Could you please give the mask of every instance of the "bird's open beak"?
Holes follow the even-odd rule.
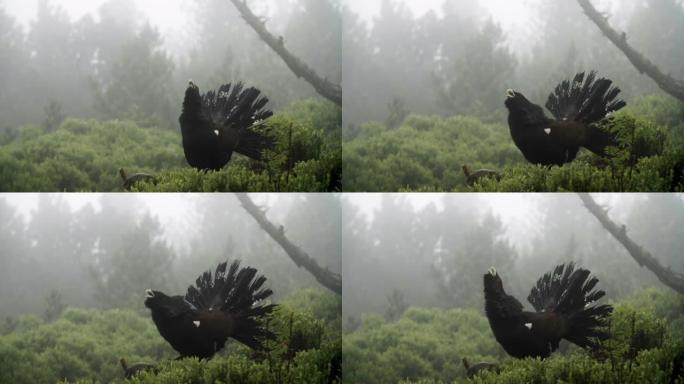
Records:
[[[512,89],[507,89],[506,93],[506,97],[509,98],[514,98],[515,96],[515,91]]]
[[[497,273],[495,268],[493,266],[488,269],[488,273],[493,276],[496,276]]]
[[[147,299],[148,298],[153,298],[154,296],[154,292],[150,289],[146,289],[145,294]]]

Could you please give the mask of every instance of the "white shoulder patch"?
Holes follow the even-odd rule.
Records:
[[[532,323],[525,323],[524,325],[529,329],[533,328],[532,327]]]
[[[200,325],[200,321],[193,321],[193,324],[196,326],[194,327],[199,327]]]
[[[551,130],[551,128],[544,128],[544,132],[548,135],[550,134]]]

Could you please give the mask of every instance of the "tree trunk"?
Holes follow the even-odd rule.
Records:
[[[302,78],[313,86],[316,91],[322,96],[341,107],[342,103],[342,90],[340,85],[334,84],[328,80],[319,76],[316,72],[297,57],[292,54],[285,46],[282,36],[277,38],[266,29],[265,23],[252,13],[244,0],[231,0],[246,22],[255,30],[262,40],[278,54],[290,69],[298,78]]]
[[[652,271],[663,284],[684,295],[684,275],[663,266],[647,251],[628,237],[625,225],[619,226],[608,217],[606,210],[598,205],[589,194],[581,193],[579,196],[590,213],[596,217],[601,224],[616,240],[622,244],[632,257],[641,267],[645,267]]]
[[[605,16],[604,16],[595,9],[589,0],[577,0],[587,16],[594,22],[605,36],[616,46],[620,49],[639,72],[644,73],[655,81],[660,88],[667,93],[684,103],[684,83],[662,73],[658,67],[648,59],[629,45],[625,33],[620,34],[609,25]]]
[[[322,268],[318,263],[299,247],[294,244],[286,237],[282,226],[277,227],[268,220],[264,212],[256,206],[246,194],[242,193],[235,194],[244,208],[257,222],[261,228],[271,236],[283,249],[298,267],[302,267],[312,274],[320,284],[329,289],[337,294],[341,295],[342,289],[341,276],[328,270],[327,268]]]

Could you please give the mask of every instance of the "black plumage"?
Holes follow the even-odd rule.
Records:
[[[273,311],[276,305],[263,303],[273,292],[269,289],[261,289],[266,280],[264,276],[257,276],[257,270],[250,267],[240,268],[237,259],[230,266],[226,272],[227,262],[218,265],[213,276],[209,270],[197,278],[195,286],[190,286],[184,296],[168,296],[158,291],[147,290],[145,304],[152,311],[152,318],[160,333],[182,357],[191,356],[202,358],[209,358],[224,347],[226,341],[230,337],[254,349],[260,350],[264,348],[263,342],[275,336],[262,324],[262,320]]]
[[[534,308],[535,312],[523,311],[523,306],[518,300],[504,291],[502,280],[494,268],[484,275],[485,311],[495,338],[509,355],[519,358],[530,357],[547,357],[558,348],[561,339],[565,339],[583,348],[594,349],[598,346],[598,341],[606,339],[608,335],[604,327],[612,310],[611,305],[597,305],[596,302],[606,294],[603,290],[593,290],[599,280],[595,277],[591,277],[588,270],[580,268],[576,269],[573,263],[558,265],[553,271],[545,274],[538,280],[528,296],[528,300]]]
[[[603,119],[610,113],[618,110],[627,104],[617,97],[621,89],[612,86],[612,81],[604,78],[596,79],[596,74],[593,70],[586,77],[584,72],[579,73],[571,80],[566,80],[558,84],[547,100],[546,107],[554,118],[547,117],[541,107],[528,101],[523,94],[509,89],[505,103],[509,111],[508,121],[511,135],[515,144],[529,162],[544,165],[560,165],[574,160],[581,146],[603,157],[606,147],[617,145],[615,136],[598,128],[593,124]]]
[[[224,84],[216,91],[210,91],[201,96],[197,86],[190,82],[185,92],[182,112],[179,119],[185,156],[190,166],[202,170],[218,170],[225,166],[231,158],[233,151],[257,160],[261,159],[262,151],[274,147],[274,140],[254,130],[255,125],[261,124],[274,113],[264,108],[268,101],[267,97],[260,97],[261,91],[254,87],[244,88],[242,83]]]

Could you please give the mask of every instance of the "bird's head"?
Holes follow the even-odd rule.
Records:
[[[531,104],[522,93],[516,91],[512,89],[506,89],[506,98],[504,103],[506,107],[510,110],[512,108],[519,108],[528,104]]]
[[[194,106],[201,105],[201,98],[198,86],[191,81],[190,80],[186,89],[183,104],[184,109],[189,106]]]
[[[495,268],[492,266],[484,276],[484,284],[485,296],[489,293],[493,293],[500,294],[504,293],[502,281]]]
[[[153,310],[157,308],[161,307],[165,305],[170,301],[170,297],[159,291],[152,290],[150,289],[146,289],[145,294],[145,300],[144,302],[145,306]]]
[[[504,103],[509,111],[509,122],[514,119],[526,124],[542,123],[546,121],[543,109],[539,106],[529,101],[523,94],[512,89],[508,89],[506,92],[506,98]]]

